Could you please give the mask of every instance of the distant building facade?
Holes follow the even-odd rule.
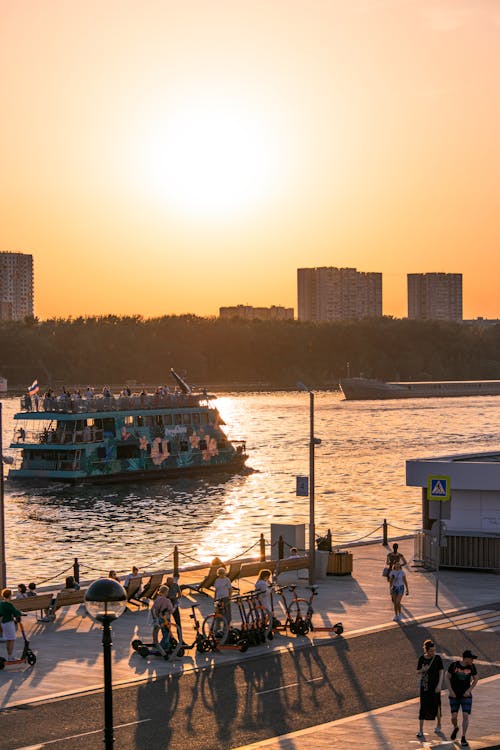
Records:
[[[256,307],[244,305],[238,305],[236,306],[219,308],[219,316],[226,319],[233,318],[242,318],[248,320],[294,320],[294,312],[293,308],[287,308],[280,306],[272,306],[268,308],[264,307]]]
[[[462,274],[448,273],[426,273],[422,274],[408,274],[407,278],[408,288],[408,318],[413,319],[442,320],[460,322],[463,318],[462,301]]]
[[[352,268],[321,267],[297,269],[298,290],[298,321],[330,321],[356,319],[382,316],[382,274],[377,272],[364,273]]]
[[[2,320],[23,320],[26,316],[33,316],[33,255],[16,252],[0,252],[0,315]]]

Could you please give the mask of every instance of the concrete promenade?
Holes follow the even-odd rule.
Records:
[[[476,607],[482,609],[479,617],[490,618],[487,632],[500,632],[500,612],[489,606],[500,601],[500,580],[499,575],[468,571],[441,571],[439,608],[435,607],[435,574],[409,565],[408,576],[410,595],[403,600],[405,618],[401,625],[392,621],[393,614],[386,581],[380,576],[387,551],[380,543],[353,547],[354,567],[352,576],[327,578],[318,581],[319,593],[314,602],[316,627],[342,621],[345,629],[344,637],[350,639],[363,634],[439,619],[445,627],[462,627],[460,611]],[[0,673],[0,709],[102,689],[102,662],[101,629],[86,615],[84,606],[60,609],[54,623],[38,623],[33,615],[22,618],[38,660],[35,668],[11,667]],[[416,696],[414,701],[387,707],[360,716],[347,718],[247,747],[281,750],[334,748],[416,748],[430,746],[444,749],[457,746],[431,733],[423,743],[416,739],[418,700]],[[149,641],[150,627],[146,610],[129,609],[113,626],[113,679],[115,687],[132,683],[248,659],[271,650],[302,648],[307,642],[320,643],[332,636],[322,633],[295,638],[280,635],[264,646],[252,647],[244,654],[233,651],[208,656],[189,650],[184,658],[165,661],[158,659],[144,660],[130,649],[130,640],[136,636]],[[500,745],[500,723],[498,709],[500,702],[500,663],[498,673],[481,681],[477,688],[470,733],[470,745],[473,749]],[[208,614],[212,609],[210,596],[183,596],[181,601],[184,636],[189,643],[193,638],[192,622],[189,617],[191,603],[198,602],[202,614]],[[399,544],[409,563],[413,554],[413,541],[407,539]],[[447,701],[443,695],[443,727],[448,735],[450,725]],[[181,578],[180,584],[201,580],[203,571]],[[282,574],[282,584],[297,578],[297,573]],[[306,593],[307,580],[298,579],[300,593]],[[242,581],[242,591],[253,587],[254,581]],[[426,730],[431,731],[431,723],[426,721]],[[412,669],[412,665],[401,665],[405,669]]]

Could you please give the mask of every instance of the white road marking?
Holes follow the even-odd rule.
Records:
[[[40,750],[49,745],[83,737],[102,733],[102,727],[100,729],[61,738],[50,740],[34,745],[18,748],[15,750]],[[151,718],[144,719],[114,726],[115,731],[117,729],[131,726],[151,721]]]
[[[309,679],[299,682],[293,683],[275,688],[256,692],[257,695],[261,695],[283,690],[285,690],[289,688],[298,686],[305,683],[309,683],[321,680],[325,680],[323,676]]]

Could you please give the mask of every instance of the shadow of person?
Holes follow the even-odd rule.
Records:
[[[143,683],[138,686],[137,693],[137,724],[135,732],[135,748],[148,748],[148,750],[163,750],[170,747],[174,732],[173,724],[179,701],[179,678],[171,677],[166,679]],[[156,726],[153,728],[150,722],[151,716],[151,707],[159,704],[161,705],[161,712],[157,712],[155,719]],[[159,695],[160,685],[163,685],[163,694]],[[154,737],[151,735],[154,730]]]

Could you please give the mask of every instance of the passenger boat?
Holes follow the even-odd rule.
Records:
[[[177,386],[174,392],[158,394],[124,395],[115,398],[111,393],[87,398],[45,397],[37,403],[41,411],[34,411],[29,399],[22,399],[20,412],[15,414],[14,436],[10,447],[18,452],[8,475],[8,479],[66,481],[71,483],[131,481],[161,477],[176,477],[196,473],[203,474],[217,470],[236,472],[242,469],[247,459],[245,441],[230,441],[223,430],[224,422],[213,402],[216,397],[203,391],[194,392],[180,376],[172,370]]]
[[[424,381],[386,382],[373,379],[359,378],[346,378],[341,381],[340,385],[346,400],[368,400],[387,399],[476,396],[481,395],[489,396],[500,395],[500,380],[446,381]]]

